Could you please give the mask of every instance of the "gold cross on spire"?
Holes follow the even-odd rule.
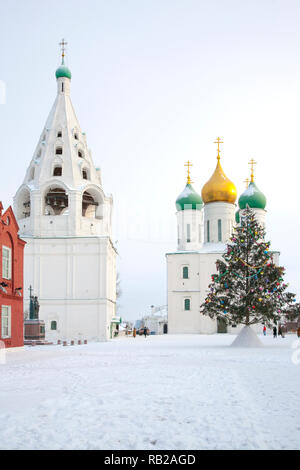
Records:
[[[248,179],[250,178],[246,178],[244,181],[245,185],[246,183],[246,188],[248,188],[250,180]]]
[[[249,163],[249,164],[251,167],[251,178],[250,180],[253,184],[254,180],[254,165],[258,163],[253,160],[255,159],[251,159]]]
[[[216,143],[218,146],[218,152],[217,159],[220,160],[220,144],[223,143],[224,143],[219,136],[214,143]]]
[[[188,173],[187,180],[187,184],[191,184],[192,183],[190,175],[190,167],[193,166],[190,161],[187,161],[185,165],[183,166],[186,166],[188,168],[187,173]]]
[[[62,41],[58,44],[61,46],[62,56],[62,62],[64,62],[65,52],[67,44],[69,44],[64,40],[66,39],[62,39]]]

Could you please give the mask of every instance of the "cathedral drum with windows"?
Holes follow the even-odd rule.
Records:
[[[95,168],[87,145],[86,136],[81,130],[70,97],[71,72],[65,64],[63,48],[62,63],[56,71],[57,96],[38,143],[23,183],[15,195],[14,206],[20,229],[20,236],[26,241],[24,281],[25,289],[25,308],[28,304],[28,289],[31,284],[40,302],[40,318],[45,321],[47,340],[72,339],[105,340],[111,336],[111,319],[115,317],[116,295],[116,251],[112,241],[112,228],[111,223],[113,202],[111,196],[106,196],[103,190],[99,168]]]
[[[239,222],[240,213],[247,205],[253,209],[259,222],[265,225],[265,213],[266,199],[254,183],[253,174],[253,161],[252,166],[251,181],[245,192],[240,196],[238,212],[235,204],[237,193],[235,185],[228,179],[223,170],[220,161],[220,145],[221,141],[218,137],[217,166],[212,176],[202,189],[201,198],[191,185],[190,174],[190,162],[187,162],[188,170],[187,185],[176,201],[177,215],[178,242],[177,251],[166,254],[167,268],[168,330],[170,334],[194,333],[211,334],[219,332],[237,332],[237,328],[226,326],[200,313],[200,307],[206,297],[212,274],[216,273],[216,260],[221,258],[232,232],[234,224]]]

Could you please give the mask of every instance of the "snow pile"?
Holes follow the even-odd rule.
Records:
[[[233,347],[237,347],[256,348],[263,347],[262,343],[256,334],[251,327],[247,326],[244,326],[244,327],[236,338],[233,342],[231,346]]]

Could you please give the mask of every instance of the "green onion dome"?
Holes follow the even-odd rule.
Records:
[[[194,190],[192,186],[188,183],[183,191],[178,197],[176,201],[176,207],[178,211],[185,210],[201,210],[203,206],[203,202],[200,195]]]
[[[237,212],[236,210],[235,216],[235,220],[238,225],[240,222],[240,214],[239,209]]]
[[[240,197],[238,202],[240,209],[244,209],[248,206],[247,205],[251,208],[261,209],[265,209],[266,203],[266,198],[262,192],[258,189],[254,182],[250,182],[249,186],[248,187]]]
[[[72,76],[71,73],[70,69],[63,64],[56,70],[56,78],[67,78],[71,79]]]

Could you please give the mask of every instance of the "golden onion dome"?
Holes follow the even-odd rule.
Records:
[[[235,185],[227,177],[224,172],[220,163],[220,154],[219,145],[221,142],[219,138],[218,138],[216,143],[218,143],[218,148],[217,165],[215,170],[212,176],[207,183],[203,186],[202,193],[202,199],[205,204],[213,202],[225,202],[234,204],[236,200],[237,196],[237,191]]]

